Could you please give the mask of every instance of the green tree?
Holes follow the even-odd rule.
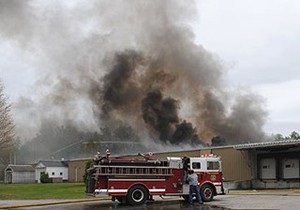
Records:
[[[6,157],[14,150],[16,145],[15,134],[15,127],[11,114],[11,104],[8,103],[8,98],[5,96],[4,91],[4,86],[2,82],[0,80],[0,159],[2,162],[6,162],[5,160],[10,159]]]
[[[86,182],[89,176],[95,172],[95,171],[91,169],[93,167],[94,161],[92,160],[88,160],[85,165],[85,173],[83,177],[85,183]]]
[[[285,140],[285,137],[281,134],[276,134],[271,136],[273,137],[275,141],[280,141]]]
[[[290,133],[289,138],[289,139],[296,140],[300,139],[300,134],[295,131],[294,131]]]
[[[281,134],[273,134],[272,137],[275,141],[290,140],[299,140],[300,138],[300,134],[298,132],[295,131],[291,132],[288,136],[284,136]]]

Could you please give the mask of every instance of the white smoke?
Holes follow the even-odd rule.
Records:
[[[8,40],[24,51],[27,58],[34,57],[34,67],[38,80],[29,94],[22,96],[14,106],[18,135],[27,138],[33,137],[38,131],[43,120],[55,119],[58,124],[65,124],[70,123],[77,126],[79,130],[98,131],[106,122],[99,118],[102,112],[101,108],[102,98],[96,91],[103,92],[104,76],[109,74],[115,63],[115,53],[122,52],[131,49],[142,54],[145,63],[141,63],[140,69],[134,69],[135,78],[141,79],[133,87],[140,87],[140,93],[144,94],[153,87],[161,89],[167,97],[172,97],[182,102],[183,106],[191,108],[181,112],[180,119],[187,119],[196,126],[199,136],[207,142],[215,135],[224,135],[232,142],[244,139],[255,139],[264,137],[262,129],[266,115],[262,107],[262,100],[251,93],[233,98],[232,106],[226,102],[228,97],[233,97],[231,93],[226,91],[227,87],[223,80],[223,65],[219,58],[194,42],[194,35],[188,22],[198,15],[193,2],[167,0],[135,1],[75,1],[25,1],[11,0],[9,1],[0,1],[0,36],[2,40]],[[119,115],[115,118],[136,127],[141,128],[143,135],[147,125],[141,125],[141,114],[139,105],[131,105],[130,111],[137,110],[133,117],[128,118],[128,113]],[[91,90],[95,92],[92,99]]]

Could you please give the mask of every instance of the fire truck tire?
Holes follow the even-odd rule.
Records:
[[[149,196],[148,192],[146,188],[140,185],[135,185],[128,191],[127,198],[127,202],[132,205],[139,205],[145,203],[147,199]]]
[[[200,191],[202,199],[204,202],[208,202],[213,200],[214,192],[213,188],[212,186],[208,184],[204,184],[201,188],[201,191]]]

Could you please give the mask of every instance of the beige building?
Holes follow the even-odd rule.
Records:
[[[247,155],[242,151],[234,149],[233,146],[227,146],[225,147],[213,147],[184,151],[167,152],[155,153],[153,156],[154,159],[159,159],[167,157],[181,157],[185,156],[194,157],[200,156],[206,154],[212,154],[216,155],[221,156],[222,162],[223,174],[225,178],[225,181],[232,181],[251,180],[251,166],[250,168]],[[85,166],[87,161],[92,159],[85,159],[71,160],[68,162],[69,168],[69,182],[83,182],[83,177],[85,173]],[[143,158],[137,155],[131,155],[129,156],[123,156],[130,158]]]
[[[200,148],[193,150],[155,153],[153,156],[154,159],[161,159],[167,157],[181,157],[185,156],[194,157],[206,154],[213,154],[221,157],[224,180],[224,185],[229,189],[248,189],[271,188],[300,188],[300,140],[286,140],[284,141],[265,142],[225,146]],[[69,182],[82,182],[85,172],[86,162],[92,159],[87,159],[73,160],[69,161]],[[123,156],[129,158],[142,158],[141,156],[135,155],[128,156]]]
[[[70,176],[68,178],[69,182],[83,182],[84,178],[86,163],[90,160],[92,160],[92,158],[88,159],[75,159],[68,161],[69,171],[68,175]]]

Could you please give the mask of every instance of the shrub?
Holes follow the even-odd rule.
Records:
[[[52,182],[51,179],[51,177],[50,179],[48,173],[42,172],[41,171],[41,175],[40,179],[41,183],[51,183]]]
[[[84,181],[85,182],[86,182],[89,175],[91,175],[92,171],[87,170],[89,169],[93,166],[94,162],[93,160],[88,160],[85,165],[85,173],[83,177]]]

